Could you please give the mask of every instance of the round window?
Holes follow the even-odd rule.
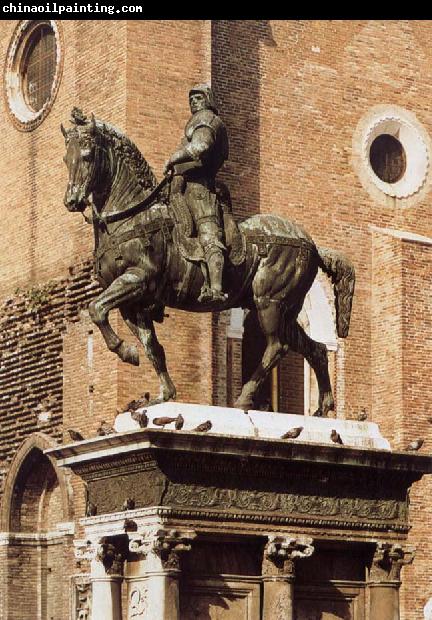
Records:
[[[406,169],[406,156],[404,148],[400,141],[394,136],[385,133],[380,135],[374,139],[370,147],[369,157],[371,166],[375,174],[383,181],[387,183],[395,183],[403,177]]]
[[[379,105],[373,107],[361,118],[353,135],[353,163],[363,185],[375,199],[381,199],[385,195],[397,199],[407,199],[417,194],[425,184],[429,168],[429,151],[430,141],[426,131],[414,115],[405,109],[392,105]]]
[[[9,111],[14,124],[20,129],[26,131],[31,130],[41,123],[49,111],[53,103],[59,86],[61,67],[61,49],[59,31],[54,21],[24,21],[19,23],[9,46],[5,76],[5,86]]]

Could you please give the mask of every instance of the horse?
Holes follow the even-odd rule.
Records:
[[[115,353],[126,363],[139,365],[138,347],[121,340],[109,323],[109,312],[117,308],[134,336],[139,340],[159,379],[160,392],[149,404],[156,404],[176,398],[176,388],[168,372],[164,350],[157,337],[154,322],[163,322],[165,306],[193,312],[219,312],[235,307],[241,307],[255,313],[265,337],[266,346],[261,361],[249,380],[244,385],[234,406],[246,410],[252,409],[259,389],[272,369],[290,349],[303,355],[315,372],[319,390],[317,415],[326,417],[335,405],[329,376],[326,346],[310,338],[296,320],[319,267],[331,278],[334,288],[337,334],[344,339],[348,334],[355,280],[354,267],[346,257],[334,250],[317,247],[308,233],[295,222],[275,215],[256,214],[239,223],[237,228],[243,252],[243,259],[235,261],[226,256],[223,278],[226,300],[200,302],[199,297],[206,275],[200,263],[186,258],[178,242],[178,225],[173,209],[174,199],[167,176],[159,185],[149,165],[135,144],[116,127],[93,116],[89,118],[75,108],[72,114],[71,127],[66,129],[61,125],[66,147],[65,161],[69,175],[64,204],[70,212],[81,212],[93,226],[95,243],[94,262],[96,276],[104,291],[88,304],[90,317],[101,333],[109,350]],[[91,207],[91,217],[84,215],[87,207]]]

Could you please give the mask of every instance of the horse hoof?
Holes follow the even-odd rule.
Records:
[[[334,411],[334,401],[332,396],[331,394],[327,396],[324,396],[322,403],[319,409],[322,413],[321,412],[322,417],[323,417],[327,418],[330,411]]]
[[[139,366],[139,355],[137,347],[134,345],[129,345],[123,342],[122,342],[120,346],[117,351],[118,354],[121,360],[125,362],[135,366]]]

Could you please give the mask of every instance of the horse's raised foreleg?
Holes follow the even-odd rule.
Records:
[[[264,303],[256,302],[260,325],[266,337],[266,348],[264,352],[262,360],[250,379],[243,387],[241,393],[234,406],[246,410],[253,408],[254,397],[271,370],[287,352],[288,348],[283,345],[280,339],[279,333],[280,311],[280,302],[271,300]]]
[[[90,303],[89,308],[90,317],[100,330],[109,350],[114,352],[125,362],[135,365],[139,365],[139,355],[136,345],[129,345],[119,338],[110,325],[108,319],[109,312],[125,303],[129,303],[143,297],[143,290],[144,274],[138,269],[126,272],[113,281],[111,285],[94,300]]]
[[[290,349],[303,355],[315,373],[317,380],[319,391],[319,405],[317,410],[313,415],[327,417],[328,412],[334,409],[334,401],[328,369],[328,360],[327,349],[325,345],[310,338],[299,324],[293,321],[287,325],[285,337]]]
[[[152,364],[159,378],[160,384],[160,390],[159,395],[156,399],[152,399],[149,404],[151,405],[171,400],[176,398],[176,389],[167,370],[165,354],[163,346],[158,341],[154,327],[153,320],[145,313],[139,311],[135,312],[129,307],[125,309],[121,309],[122,316],[134,335],[141,341],[148,359]]]

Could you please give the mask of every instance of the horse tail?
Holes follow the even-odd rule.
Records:
[[[339,337],[343,338],[347,337],[349,330],[351,311],[355,285],[355,269],[351,262],[343,255],[331,249],[325,248],[317,248],[320,263],[318,264],[331,279],[334,286],[337,332]]]

